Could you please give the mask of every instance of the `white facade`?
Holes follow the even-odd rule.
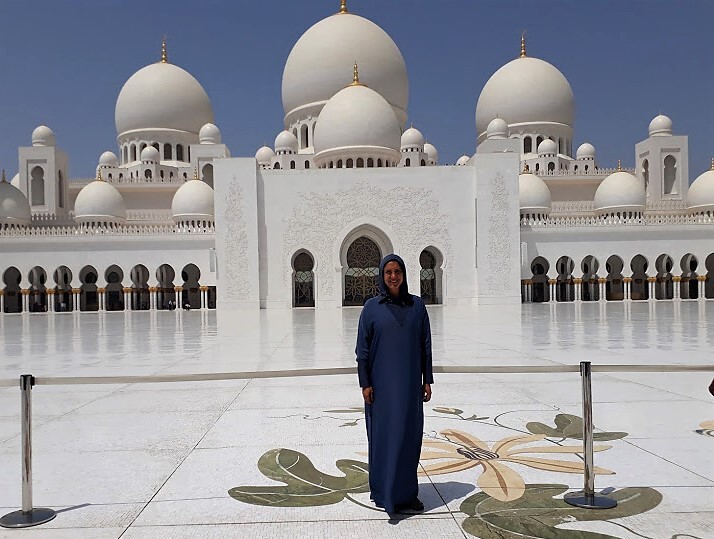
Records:
[[[254,157],[232,157],[215,124],[210,100],[196,78],[169,61],[164,44],[160,61],[134,73],[118,93],[115,114],[118,147],[99,156],[96,179],[69,178],[69,162],[48,126],[40,126],[32,133],[32,145],[19,149],[18,172],[11,184],[0,181],[0,308],[1,312],[191,308],[329,308],[360,304],[375,291],[378,260],[393,251],[405,258],[412,293],[419,293],[430,303],[514,303],[524,301],[600,301],[714,298],[714,172],[703,173],[693,186],[693,201],[689,203],[688,137],[674,134],[672,120],[660,114],[651,121],[645,138],[634,146],[636,170],[598,166],[595,147],[587,142],[574,149],[575,98],[567,78],[548,62],[528,56],[522,39],[520,56],[504,65],[487,82],[476,105],[475,153],[451,165],[439,165],[438,150],[413,126],[407,129],[409,84],[403,56],[388,34],[373,22],[348,12],[343,2],[340,12],[314,24],[298,41],[286,61],[282,87],[285,118],[272,147],[261,147]]]

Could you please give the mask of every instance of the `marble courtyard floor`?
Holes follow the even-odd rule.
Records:
[[[365,464],[366,439],[356,375],[210,382],[36,387],[33,391],[34,504],[59,510],[55,521],[26,530],[0,530],[0,537],[94,538],[313,537],[419,537],[503,539],[542,537],[557,539],[714,538],[714,399],[707,392],[712,373],[595,373],[593,383],[597,476],[595,485],[620,501],[616,510],[582,511],[563,504],[562,493],[582,487],[580,382],[577,374],[436,375],[433,401],[427,404],[420,490],[427,511],[421,516],[391,518],[370,505]],[[47,315],[0,315],[0,380],[30,372],[37,377],[178,374],[355,366],[353,351],[359,308],[322,311],[75,313]],[[664,302],[530,305],[507,307],[431,307],[435,365],[563,365],[589,360],[595,363],[712,365],[714,302]],[[0,515],[20,508],[19,389],[2,388],[0,396]]]

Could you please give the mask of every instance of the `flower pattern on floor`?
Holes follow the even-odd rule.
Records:
[[[556,414],[552,426],[536,422],[526,422],[524,429],[504,424],[501,419],[508,411],[491,418],[450,407],[434,407],[438,418],[457,421],[475,431],[480,423],[517,433],[489,445],[469,431],[449,429],[424,434],[419,474],[430,478],[480,467],[481,473],[474,479],[481,491],[464,498],[457,510],[431,514],[465,514],[462,526],[465,533],[483,539],[614,539],[632,536],[633,530],[617,520],[647,512],[658,506],[662,500],[661,492],[649,487],[627,487],[607,493],[619,503],[616,508],[604,510],[587,510],[568,505],[561,497],[569,488],[563,484],[527,483],[513,465],[554,473],[583,474],[582,444],[563,444],[566,439],[582,440],[582,418],[568,414]],[[241,503],[279,508],[296,507],[315,507],[350,502],[371,511],[384,512],[358,498],[369,491],[368,463],[349,459],[339,459],[334,464],[342,475],[331,475],[317,469],[307,455],[291,449],[278,448],[265,452],[258,461],[259,472],[277,484],[270,486],[240,486],[230,489],[228,494]],[[298,414],[290,416],[311,420],[326,419],[340,421],[339,427],[355,426],[361,421],[362,407],[324,410],[320,416]],[[562,528],[558,526],[596,521],[607,522],[609,526],[623,529],[623,535]],[[628,436],[626,432],[595,432],[595,441],[616,440]],[[614,446],[598,444],[593,448],[598,452],[609,450]],[[701,429],[713,432],[714,422],[704,422]],[[615,474],[611,470],[595,467],[596,474]],[[685,534],[688,539],[704,539]]]

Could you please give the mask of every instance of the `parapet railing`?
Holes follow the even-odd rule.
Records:
[[[338,375],[356,375],[356,367],[333,368],[193,374],[136,376],[64,377],[44,377],[36,378],[30,374],[21,375],[19,381],[21,401],[22,508],[0,517],[0,526],[7,528],[24,528],[45,523],[55,518],[56,510],[32,506],[32,388],[37,385],[81,385],[190,382]],[[593,442],[592,387],[591,377],[593,372],[607,373],[622,372],[636,373],[701,372],[714,372],[714,365],[677,365],[665,364],[635,365],[631,364],[617,365],[611,364],[593,365],[585,360],[578,365],[553,365],[539,366],[531,365],[509,366],[490,365],[476,366],[437,366],[433,369],[436,374],[509,374],[580,373],[582,393],[583,427],[584,483],[583,490],[566,493],[563,499],[573,506],[590,509],[606,509],[615,507],[618,503],[613,499],[595,491],[595,476]],[[18,385],[17,379],[0,379],[0,388]]]

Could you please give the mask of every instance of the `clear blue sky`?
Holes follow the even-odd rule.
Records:
[[[689,134],[691,180],[708,168],[714,152],[714,0],[485,1],[469,0],[349,0],[349,10],[373,20],[389,33],[402,51],[410,78],[409,118],[439,150],[441,163],[453,163],[462,153],[473,153],[475,146],[474,108],[482,87],[495,70],[518,55],[521,31],[527,29],[528,54],[551,62],[567,76],[576,98],[575,146],[587,140],[595,145],[600,166],[634,165],[634,143],[646,138],[648,123],[659,111],[673,118],[675,134]],[[309,26],[339,9],[339,0],[201,1],[0,0],[0,165],[11,175],[17,171],[17,147],[29,145],[32,128],[43,123],[54,129],[59,146],[69,154],[71,177],[92,176],[100,153],[108,149],[115,151],[114,102],[124,82],[138,69],[159,59],[161,36],[167,34],[170,61],[191,72],[202,84],[212,100],[216,121],[234,156],[252,156],[263,142],[271,143],[282,127],[281,79],[284,63],[294,43]]]

